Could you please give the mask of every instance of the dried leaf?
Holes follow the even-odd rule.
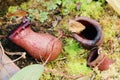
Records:
[[[120,14],[120,0],[106,0],[110,6],[112,6],[115,11],[119,14]]]
[[[28,15],[28,12],[22,10],[18,10],[12,13],[7,13],[6,17],[7,16],[9,18],[13,16],[16,16],[21,17],[22,16],[23,17]]]
[[[3,53],[3,50],[2,47],[0,48],[0,80],[9,80],[10,77],[12,76],[21,69],[12,62],[12,60],[7,55]],[[11,63],[6,64],[7,62],[11,62]],[[1,45],[2,46],[2,45]]]
[[[69,23],[69,30],[72,32],[79,33],[85,29],[85,26],[79,22],[78,22],[74,20],[70,20]]]

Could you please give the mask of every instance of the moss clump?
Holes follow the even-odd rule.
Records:
[[[93,71],[88,67],[87,68],[86,61],[85,59],[75,59],[77,60],[73,59],[75,60],[70,60],[67,64],[66,71],[67,69],[68,73],[76,75],[81,75],[79,74],[86,75],[91,75],[89,74]]]
[[[67,69],[68,73],[73,74],[82,74],[86,75],[90,73],[91,72],[90,68],[87,67],[86,63],[86,59],[83,58],[86,57],[85,54],[86,54],[84,49],[80,46],[80,44],[73,39],[69,38],[67,39],[66,40],[66,45],[64,47],[65,53],[69,54],[67,56],[67,58],[66,71]],[[80,56],[80,55],[84,55],[81,59]]]
[[[89,3],[85,0],[81,0],[81,4],[82,4],[80,9],[81,15],[81,16],[85,16],[92,17],[96,19],[99,19],[100,18],[103,11],[102,3],[101,2],[97,2],[93,1]]]
[[[115,23],[116,21],[116,16],[112,16],[114,17],[109,18],[111,17],[104,17],[104,18],[100,20],[100,23],[103,29],[104,35],[104,39],[105,43],[109,40],[113,40],[116,36],[116,31],[115,30],[117,27]]]

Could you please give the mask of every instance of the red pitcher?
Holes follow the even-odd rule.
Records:
[[[89,54],[87,61],[87,65],[91,67],[98,67],[98,69],[102,71],[105,70],[109,69],[109,67],[113,62],[113,60],[109,58],[102,52],[101,48],[96,48],[92,50]]]
[[[18,45],[23,48],[33,57],[39,60],[41,59],[45,60],[49,58],[49,61],[56,59],[60,53],[62,49],[62,42],[57,38],[49,34],[41,33],[40,34],[32,31],[30,27],[30,21],[27,19],[25,19],[21,24],[21,25],[17,27],[18,28],[14,30],[8,37],[12,42]]]

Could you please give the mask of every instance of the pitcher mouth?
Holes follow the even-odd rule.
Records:
[[[102,30],[99,24],[99,23],[92,19],[85,17],[79,17],[75,19],[75,20],[85,26],[85,29],[78,34],[76,33],[72,33],[73,37],[79,42],[83,45],[83,47],[87,48],[85,49],[90,49],[94,47],[96,47],[102,44],[103,42],[103,35]]]
[[[25,17],[21,23],[13,29],[9,35],[8,34],[8,39],[10,39],[11,40],[14,36],[18,34],[23,30],[28,27],[29,27],[30,23],[31,25],[30,21],[31,20],[29,20]]]
[[[88,18],[85,18],[83,17],[75,21],[77,21],[81,23],[82,24],[86,27],[85,30],[84,30],[79,34],[78,34],[81,38],[93,41],[96,43],[100,38],[102,33],[100,28],[99,25],[100,24],[96,24],[98,23]]]
[[[85,25],[86,29],[82,31],[79,35],[80,37],[90,40],[94,40],[97,36],[98,33],[95,27],[93,27],[95,26],[89,23],[87,23],[85,22],[85,23],[89,25]],[[83,20],[82,24],[84,22],[84,21]]]
[[[91,67],[95,66],[101,61],[104,56],[102,53],[99,53],[100,48],[96,48],[92,50],[89,55],[87,59],[87,62],[88,66],[92,66]]]

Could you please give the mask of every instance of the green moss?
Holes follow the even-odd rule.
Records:
[[[67,53],[69,58],[72,59],[70,58],[74,58],[74,60],[77,56],[81,55],[79,53],[83,54],[81,53],[84,53],[85,50],[81,47],[80,48],[80,44],[73,39],[69,38],[68,38],[64,40],[66,41],[66,43],[64,47],[65,53]]]
[[[83,75],[87,75],[91,73],[92,71],[88,66],[87,68],[86,61],[85,59],[78,59],[80,60],[75,59],[70,61],[67,63],[67,69],[68,73],[76,75],[82,74]]]
[[[23,9],[21,10],[27,10],[27,4],[26,3],[23,3],[19,6]]]
[[[69,72],[67,73],[74,74],[82,74],[86,75],[90,73],[91,72],[90,68],[88,68],[86,64],[86,60],[82,57],[83,58],[78,57],[80,56],[78,55],[85,54],[84,52],[86,51],[81,47],[80,48],[80,44],[73,39],[69,38],[67,38],[66,41],[66,45],[64,47],[65,53],[69,54],[66,56],[68,57],[67,60],[68,64],[67,62],[66,67],[67,65],[66,70]]]
[[[11,6],[8,8],[8,12],[12,13],[16,11],[18,8],[18,6]]]
[[[96,19],[99,19],[100,18],[103,11],[102,3],[100,2],[96,2],[92,1],[91,3],[87,3],[87,1],[83,0],[81,0],[82,5],[81,6],[80,10],[81,12],[81,16],[85,16],[92,17]]]
[[[104,18],[100,20],[100,23],[102,27],[104,35],[104,41],[107,42],[109,40],[114,39],[116,35],[116,30],[115,32],[116,27],[115,22],[117,18],[114,16],[112,18],[108,17],[104,17]]]

